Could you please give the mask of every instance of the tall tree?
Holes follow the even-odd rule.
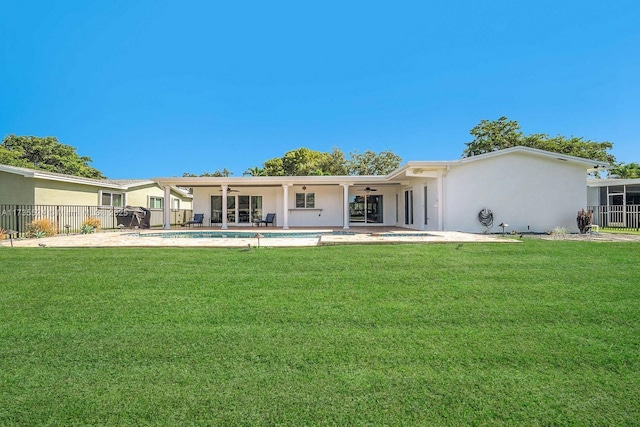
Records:
[[[298,148],[300,149],[290,151],[285,154],[282,159],[282,165],[286,176],[299,176],[322,175],[319,163],[323,153],[305,148]]]
[[[469,157],[520,145],[523,137],[520,127],[517,121],[513,121],[502,115],[498,120],[493,121],[485,120],[481,120],[480,123],[470,130],[470,134],[474,136],[474,140],[466,144],[467,148],[463,152],[462,157]]]
[[[348,173],[351,175],[385,175],[398,168],[402,159],[391,151],[385,151],[378,153],[376,153],[370,150],[367,150],[362,153],[354,152],[350,152],[350,158],[348,162]]]
[[[466,144],[462,157],[468,157],[517,146],[524,146],[613,164],[615,163],[615,157],[608,152],[614,145],[609,142],[596,142],[573,136],[569,138],[559,135],[551,138],[546,134],[538,134],[524,135],[520,130],[520,126],[517,121],[510,120],[503,116],[494,121],[482,120],[478,125],[471,129],[470,134],[474,136],[474,140]]]
[[[283,157],[269,159],[263,163],[264,173],[268,176],[303,176],[326,175],[344,175],[347,171],[344,154],[341,150],[334,148],[331,153],[317,151],[302,147],[298,149],[286,152]]]
[[[346,175],[348,174],[348,168],[347,161],[344,154],[342,150],[334,147],[330,153],[324,153],[324,155],[320,161],[320,167],[324,172],[325,175],[331,175],[335,176]]]
[[[88,164],[92,162],[90,157],[78,155],[74,147],[59,142],[56,137],[42,137],[9,135],[4,138],[0,147],[0,163],[14,166],[25,167],[52,172],[98,179],[105,178],[101,172]]]
[[[614,178],[627,179],[640,178],[640,164],[635,162],[630,163],[626,164],[622,162],[609,169],[609,176]]]
[[[266,176],[283,176],[285,175],[284,171],[282,158],[273,158],[264,162],[263,165],[264,172]]]
[[[390,151],[378,153],[368,150],[361,154],[357,152],[350,153],[350,160],[346,159],[344,154],[339,148],[334,148],[330,153],[311,150],[307,148],[301,148],[287,152],[283,157],[270,159],[263,163],[266,176],[301,176],[330,175],[334,176],[343,175],[379,175],[386,174],[397,168],[401,162],[401,158]]]

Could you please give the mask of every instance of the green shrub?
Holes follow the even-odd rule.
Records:
[[[90,234],[94,232],[95,230],[95,228],[91,225],[86,223],[82,225],[80,230],[81,234]]]

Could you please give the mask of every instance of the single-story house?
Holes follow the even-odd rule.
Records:
[[[481,155],[450,161],[411,161],[385,176],[297,176],[263,177],[190,177],[153,179],[165,189],[166,198],[172,186],[193,187],[193,212],[205,214],[205,224],[218,225],[223,229],[233,226],[248,225],[270,213],[276,213],[276,225],[285,229],[292,227],[339,227],[346,229],[355,226],[394,226],[417,230],[483,232],[502,231],[501,223],[508,224],[506,231],[545,232],[560,226],[577,233],[576,213],[587,206],[586,175],[593,169],[607,166],[595,161],[524,147],[515,147]],[[165,204],[165,219],[169,215]]]
[[[192,197],[186,189],[171,187],[168,199],[164,189],[150,179],[124,180],[94,179],[0,164],[0,205],[10,205],[23,206],[23,212],[28,213],[27,206],[86,206],[106,208],[112,207],[119,208],[126,206],[138,206],[157,211],[158,225],[163,225],[163,211],[165,200],[170,200],[166,207],[174,211],[183,211],[179,221],[184,222],[185,210],[189,215],[192,205]],[[35,212],[45,212],[42,208]],[[11,209],[13,215],[17,209]]]

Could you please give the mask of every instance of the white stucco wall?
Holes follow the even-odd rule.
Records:
[[[478,221],[478,212],[486,207],[494,213],[494,223],[491,232],[501,232],[499,225],[502,221],[510,225],[505,231],[544,232],[563,226],[570,232],[577,232],[576,217],[578,211],[586,207],[587,200],[586,177],[586,170],[584,166],[552,158],[516,152],[488,158],[452,167],[444,180],[445,196],[445,214],[444,229],[452,231],[485,232],[486,228]]]
[[[342,226],[343,220],[343,187],[334,185],[319,186],[307,185],[305,191],[300,186],[296,185],[289,188],[288,200],[289,220],[289,226],[293,227],[308,226],[333,227]],[[315,209],[322,209],[321,211],[315,210],[295,209],[295,193],[315,193]],[[281,190],[277,201],[281,207],[283,204],[282,191]],[[278,225],[282,225],[283,215],[279,215]]]
[[[440,197],[438,189],[438,179],[415,178],[410,180],[410,184],[406,185],[399,189],[399,206],[398,219],[397,226],[409,228],[417,230],[439,230],[439,209]],[[405,191],[413,189],[413,224],[405,224]],[[427,196],[425,201],[425,186],[427,189]],[[425,205],[426,211],[427,221],[425,221]],[[395,197],[392,202],[395,203]]]

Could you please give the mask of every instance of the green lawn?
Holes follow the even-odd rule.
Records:
[[[0,248],[3,272],[0,282],[0,425],[453,425],[640,425],[640,244],[529,240],[521,244],[339,246],[289,249],[115,248],[109,249]]]

